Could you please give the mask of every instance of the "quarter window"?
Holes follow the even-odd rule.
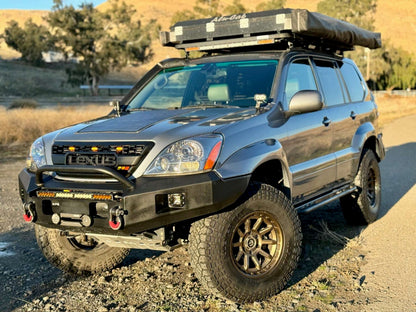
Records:
[[[340,69],[346,84],[350,97],[352,102],[358,102],[363,100],[365,95],[364,85],[362,81],[357,72],[351,64],[345,63],[341,63],[340,65]]]
[[[315,64],[317,69],[317,73],[321,84],[323,93],[325,98],[325,102],[327,106],[331,106],[345,103],[344,97],[341,86],[335,66],[335,63],[328,61],[319,60],[315,60]]]

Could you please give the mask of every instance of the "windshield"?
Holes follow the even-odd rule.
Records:
[[[196,106],[231,106],[246,107],[255,106],[254,95],[259,94],[263,94],[270,98],[270,94],[278,61],[276,60],[254,60],[252,61],[243,61],[216,63],[209,63],[171,68],[163,70],[148,83],[130,102],[125,110],[146,109],[158,109],[181,108]]]

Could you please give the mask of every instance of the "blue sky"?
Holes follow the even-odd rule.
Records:
[[[53,5],[53,0],[0,0],[0,9],[17,9],[38,10],[50,10]],[[93,3],[95,6],[102,3],[107,0],[63,0],[64,5],[72,5],[77,8],[80,4],[85,3]]]

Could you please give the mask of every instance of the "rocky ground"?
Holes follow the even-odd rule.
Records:
[[[170,252],[161,252],[133,250],[119,268],[95,276],[83,277],[75,277],[64,274],[49,264],[43,257],[36,243],[32,226],[23,222],[21,206],[18,195],[17,174],[24,165],[24,157],[20,149],[16,147],[0,150],[0,250],[0,310],[5,311],[315,311],[364,311],[372,307],[377,307],[376,311],[388,311],[389,304],[382,295],[383,286],[374,282],[376,275],[380,274],[380,270],[373,268],[374,263],[368,263],[368,258],[372,259],[374,253],[370,252],[361,232],[366,228],[347,226],[337,202],[309,214],[301,216],[304,237],[302,257],[294,276],[284,291],[266,301],[243,305],[239,305],[214,296],[200,285],[192,270],[186,247]],[[385,204],[383,215],[388,213],[390,207]],[[416,311],[416,306],[409,306],[407,311]],[[398,294],[409,297],[411,302],[414,294]],[[391,248],[380,243],[379,248]],[[406,260],[396,259],[397,262]]]

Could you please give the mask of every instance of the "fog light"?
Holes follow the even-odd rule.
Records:
[[[51,218],[52,223],[56,224],[56,225],[60,224],[61,218],[59,214],[55,213],[54,213]]]
[[[183,193],[174,193],[172,194],[168,194],[168,202],[169,208],[180,208],[184,207],[185,203],[185,194]]]

